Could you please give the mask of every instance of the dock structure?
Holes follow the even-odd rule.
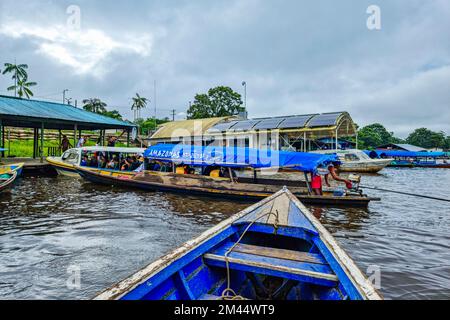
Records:
[[[73,145],[76,146],[78,139],[81,138],[83,130],[100,131],[100,138],[101,144],[105,145],[105,131],[110,129],[123,130],[127,133],[127,143],[129,146],[131,132],[137,127],[134,124],[83,110],[70,105],[43,101],[24,99],[0,95],[0,149],[5,148],[5,127],[25,128],[29,128],[33,129],[33,152],[32,159],[40,159],[40,163],[44,165],[44,134],[45,130],[59,130],[59,144],[61,141],[62,135],[61,130],[68,130],[73,131]],[[5,156],[5,151],[0,151],[0,158]]]

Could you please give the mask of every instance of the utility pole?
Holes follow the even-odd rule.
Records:
[[[247,112],[247,84],[245,80],[243,83],[242,81],[242,85],[244,88],[244,105]]]
[[[154,115],[155,127],[155,131],[156,133],[157,125],[157,93],[156,84],[156,80],[154,80]]]
[[[174,123],[175,120],[176,111],[174,108],[172,111],[172,117]]]
[[[65,104],[66,100],[65,95],[66,97],[66,92],[70,91],[68,89],[64,89],[63,92],[63,104]]]

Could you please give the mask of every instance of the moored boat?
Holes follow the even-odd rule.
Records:
[[[190,241],[98,295],[94,299],[105,300],[234,300],[240,299],[263,300],[378,300],[383,298],[330,234],[304,205],[288,190],[288,189],[284,189],[228,219]]]
[[[407,168],[413,168],[417,167],[422,168],[450,168],[450,164],[447,157],[446,153],[442,152],[414,152],[410,151],[390,150],[376,150],[372,151],[364,151],[370,158],[377,159],[393,158],[388,167]]]
[[[17,164],[1,165],[0,168],[0,174],[8,173],[12,172],[16,172],[18,177],[19,177],[22,175],[23,171],[24,163],[15,163]]]
[[[0,193],[2,193],[10,189],[19,175],[17,171],[10,171],[8,172],[0,173]]]
[[[314,153],[327,154],[331,154],[335,153],[339,158],[341,162],[339,169],[342,172],[373,173],[377,173],[379,172],[389,165],[390,165],[393,159],[373,159],[368,156],[364,151],[358,150],[348,149],[350,150],[340,150],[334,151],[330,150],[324,151],[318,151]]]
[[[268,154],[259,150],[244,148],[237,149],[229,148],[211,148],[192,146],[157,145],[149,148],[145,153],[147,161],[159,161],[167,164],[171,169],[166,172],[148,170],[132,175],[118,173],[114,174],[106,171],[92,170],[88,168],[77,167],[77,171],[84,179],[96,183],[154,191],[173,192],[220,197],[231,197],[243,200],[261,199],[271,195],[278,191],[283,185],[287,185],[294,194],[305,203],[345,206],[367,206],[371,200],[380,200],[376,198],[366,197],[358,187],[353,190],[342,191],[338,190],[326,190],[320,195],[313,194],[308,178],[307,173],[315,173],[320,166],[327,166],[338,162],[336,156],[273,151]],[[303,172],[305,176],[305,181],[289,181],[257,176],[256,170],[262,168],[287,168]],[[204,174],[206,168],[225,167],[228,178]],[[252,168],[256,175],[252,178],[234,176],[233,169],[245,169]],[[181,172],[176,171],[186,165],[190,166],[191,173]]]
[[[66,150],[61,157],[46,157],[47,162],[53,166],[60,175],[75,177],[79,177],[75,167],[82,165],[83,156],[91,157],[95,154],[104,154],[109,159],[116,155],[121,158],[122,158],[128,155],[139,155],[144,153],[145,149],[141,148],[131,148],[109,147],[85,147]],[[114,170],[102,169],[97,167],[93,169],[119,172],[121,170]],[[129,176],[134,174],[132,172],[128,172]],[[122,172],[122,174],[128,174],[126,172]]]

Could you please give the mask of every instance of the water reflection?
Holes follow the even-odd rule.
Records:
[[[202,198],[176,194],[152,193],[96,185],[75,179],[65,178],[28,178],[21,181],[11,192],[0,195],[0,298],[35,299],[39,298],[60,299],[90,298],[100,291],[244,208],[250,204],[210,198]],[[370,191],[371,195],[383,197],[383,202],[370,204],[369,209],[353,208],[323,208],[315,206],[310,207],[313,213],[338,240],[364,272],[370,265],[379,265],[382,271],[382,292],[386,298],[448,298],[450,290],[450,227],[448,223],[448,204]],[[377,175],[365,175],[363,183],[369,186],[379,186],[411,192],[423,192],[445,197],[450,189],[450,171],[417,170],[407,171],[388,169]],[[69,290],[66,286],[67,268],[72,265],[80,266],[82,273],[82,290]],[[441,182],[429,185],[429,180]]]

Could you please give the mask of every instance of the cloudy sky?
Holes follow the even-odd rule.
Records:
[[[0,0],[0,62],[28,63],[30,79],[40,84],[34,90],[36,98],[61,101],[63,89],[70,89],[68,96],[79,101],[88,97],[99,97],[127,117],[133,117],[129,108],[132,95],[138,92],[152,100],[152,106],[142,114],[150,117],[154,112],[154,81],[157,88],[156,104],[158,117],[170,116],[170,109],[176,109],[180,120],[195,95],[217,85],[227,85],[242,93],[242,81],[248,82],[248,107],[250,117],[314,113],[347,110],[360,126],[380,121],[402,138],[415,128],[422,127],[450,132],[450,2],[446,0],[370,0],[337,1],[213,0],[102,1]],[[381,10],[381,30],[368,30],[367,25],[369,5],[378,5]],[[6,88],[12,83],[8,76],[0,76],[0,94],[6,94]],[[76,23],[72,5],[78,6],[81,13],[80,30]]]

